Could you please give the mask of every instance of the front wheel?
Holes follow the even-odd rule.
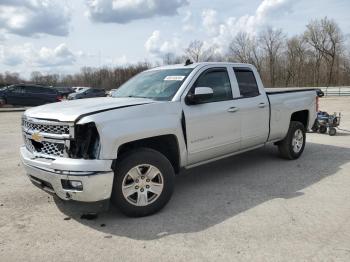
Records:
[[[332,128],[329,128],[329,135],[331,136],[335,136],[337,132],[337,131],[334,127],[330,127]]]
[[[300,156],[303,152],[305,145],[306,137],[306,133],[305,128],[303,124],[297,121],[291,121],[287,135],[283,140],[279,142],[278,147],[280,155],[284,158],[292,160],[295,159],[299,158]]]
[[[150,215],[162,209],[170,199],[174,188],[174,170],[168,159],[161,153],[152,149],[144,148],[140,148],[127,153],[116,163],[116,167],[114,171],[115,175],[111,200],[119,210],[127,216],[138,217]]]

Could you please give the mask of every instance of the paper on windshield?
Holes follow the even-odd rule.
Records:
[[[181,81],[186,77],[184,76],[166,76],[164,79],[164,81]]]

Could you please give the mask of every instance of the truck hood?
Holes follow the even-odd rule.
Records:
[[[59,102],[36,107],[34,107],[25,111],[24,115],[28,117],[44,119],[61,121],[66,122],[73,122],[83,115],[97,113],[110,110],[114,110],[130,106],[135,106],[145,104],[154,103],[155,101],[150,99],[140,98],[121,98],[103,97],[101,98],[93,98],[77,100]]]

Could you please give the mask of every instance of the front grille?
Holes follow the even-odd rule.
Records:
[[[71,135],[70,132],[72,125],[68,123],[49,121],[23,117],[22,121],[22,127],[24,142],[27,149],[31,152],[41,156],[49,158],[52,157],[62,157],[66,156],[66,146],[69,147]]]
[[[32,143],[32,140],[28,138],[28,137],[24,135],[23,140],[24,138],[25,145],[27,149],[31,152],[34,152],[35,150],[35,148]]]
[[[33,130],[46,133],[57,134],[69,134],[69,125],[57,124],[50,123],[49,125],[43,124],[34,123],[29,121],[25,119],[23,119],[22,122],[22,126],[26,128],[26,129]]]
[[[65,156],[64,155],[64,144],[55,143],[47,142],[43,141],[41,144],[43,145],[40,150],[39,152],[46,155],[51,155],[61,157]]]
[[[24,137],[25,145],[30,152],[37,152],[44,155],[50,156],[63,157],[64,155],[64,144],[44,141],[40,142],[33,141],[33,140],[25,136]]]

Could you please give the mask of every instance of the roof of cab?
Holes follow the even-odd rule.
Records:
[[[230,65],[237,67],[254,67],[253,65],[249,64],[241,63],[223,62],[197,62],[199,63],[194,63],[187,65],[184,64],[186,63],[180,64],[168,65],[156,67],[148,70],[149,71],[157,70],[174,69],[196,68],[197,66],[216,65],[221,65],[225,66]]]

